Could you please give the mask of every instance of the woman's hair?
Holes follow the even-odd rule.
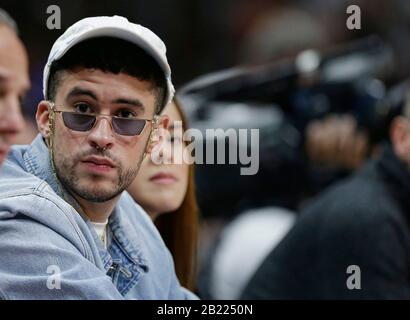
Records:
[[[195,290],[197,241],[198,227],[198,209],[195,192],[194,171],[194,164],[189,165],[189,172],[187,190],[186,194],[181,206],[175,211],[158,216],[154,221],[174,259],[176,272],[178,278],[182,286],[191,290]],[[184,131],[188,129],[187,121],[185,116],[178,101],[174,97],[174,101],[182,120],[182,127]]]

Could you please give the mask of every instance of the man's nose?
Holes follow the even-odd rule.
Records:
[[[89,141],[92,147],[105,150],[109,149],[113,146],[114,138],[114,133],[111,124],[111,120],[107,117],[97,117],[96,122],[94,126],[88,136]]]
[[[25,122],[21,110],[20,102],[18,97],[9,97],[0,100],[0,134],[6,138],[7,143],[12,143],[15,136],[23,130]]]

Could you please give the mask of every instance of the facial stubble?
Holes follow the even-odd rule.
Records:
[[[56,150],[54,142],[52,148],[55,169],[57,177],[65,188],[70,192],[82,198],[87,201],[100,203],[108,201],[116,197],[126,189],[132,182],[135,178],[139,170],[144,154],[141,155],[138,160],[135,167],[125,170],[118,159],[113,155],[106,151],[90,150],[79,154],[72,158],[65,154],[60,150]],[[114,162],[117,173],[113,186],[109,190],[98,187],[98,183],[94,184],[92,179],[93,175],[89,175],[86,181],[81,183],[78,174],[74,171],[83,158],[91,155],[102,156],[110,159]],[[95,175],[95,179],[105,179],[96,175]],[[148,141],[147,142],[144,149],[146,148]]]

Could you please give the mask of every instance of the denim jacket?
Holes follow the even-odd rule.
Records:
[[[175,274],[173,260],[160,235],[146,212],[133,200],[127,192],[123,192],[108,221],[112,239],[108,250],[105,249],[87,218],[82,213],[78,204],[61,185],[53,173],[48,149],[41,135],[38,135],[30,146],[14,146],[8,158],[3,164],[0,180],[0,298],[5,299],[196,299],[196,296],[180,286]]]

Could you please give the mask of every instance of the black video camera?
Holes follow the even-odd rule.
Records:
[[[304,138],[306,126],[314,119],[321,119],[327,115],[348,113],[354,116],[360,129],[367,131],[371,144],[376,144],[387,138],[389,124],[403,102],[405,90],[393,90],[394,94],[387,90],[383,81],[389,76],[393,63],[392,50],[377,37],[373,36],[323,52],[308,50],[302,52],[294,58],[267,65],[254,67],[239,67],[207,75],[191,82],[180,90],[179,96],[191,122],[191,126],[203,129],[210,128],[260,128],[260,169],[257,175],[248,177],[240,176],[238,167],[227,165],[202,165],[197,167],[199,199],[207,212],[218,214],[240,211],[249,206],[268,205],[277,205],[295,209],[303,196],[310,193],[311,189],[317,191],[328,183],[317,185],[317,179],[311,179],[308,162],[304,150]],[[326,180],[333,181],[333,173]],[[217,206],[209,205],[217,202]]]

